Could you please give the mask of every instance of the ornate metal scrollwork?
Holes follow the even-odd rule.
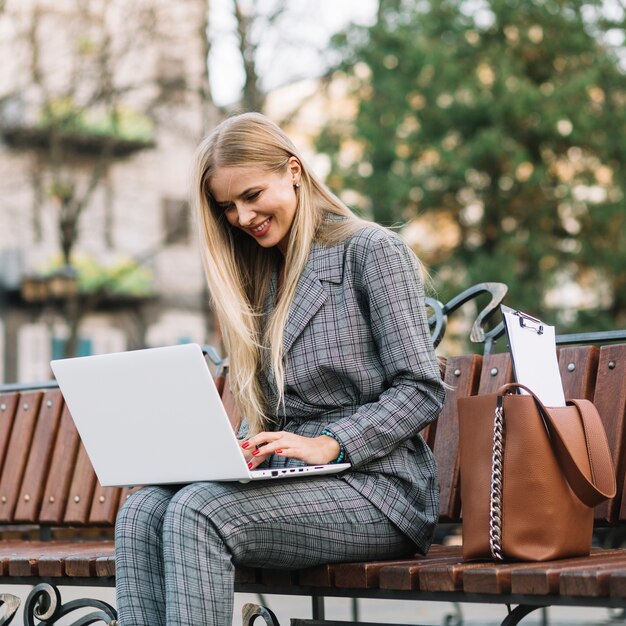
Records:
[[[547,607],[538,606],[520,605],[511,610],[509,606],[509,613],[505,619],[502,622],[500,626],[517,626],[522,619],[532,612],[536,610],[543,610]]]
[[[252,626],[258,616],[264,619],[267,626],[280,626],[280,625],[274,613],[270,609],[249,603],[243,606],[242,611],[242,622],[243,626]]]
[[[21,603],[20,597],[10,594],[0,594],[0,607],[4,608],[6,614],[0,617],[0,626],[8,626],[12,621]]]
[[[97,609],[92,612],[78,618],[71,626],[87,626],[100,622],[110,626],[117,626],[117,615],[115,609],[107,603],[96,599],[81,599],[62,604],[59,590],[56,586],[46,583],[41,583],[33,588],[26,600],[24,608],[24,626],[35,626],[35,619],[37,626],[50,626],[57,624],[59,620],[76,610],[87,609]]]
[[[448,316],[471,300],[483,294],[489,294],[491,298],[489,302],[479,313],[473,324],[470,335],[470,340],[475,343],[484,343],[484,354],[489,354],[495,341],[504,334],[504,325],[502,321],[489,331],[485,330],[484,326],[499,309],[500,304],[506,295],[508,288],[504,283],[485,282],[477,284],[463,291],[445,304],[431,297],[426,297],[426,304],[432,310],[428,320],[434,345],[437,346],[445,334]]]

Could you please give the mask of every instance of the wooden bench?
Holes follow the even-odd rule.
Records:
[[[538,564],[463,563],[459,546],[434,544],[428,556],[381,562],[327,565],[299,571],[239,568],[236,573],[236,591],[263,594],[304,595],[312,599],[313,619],[292,619],[293,626],[331,626],[346,622],[324,621],[324,597],[338,597],[486,603],[517,605],[501,624],[511,626],[537,608],[555,605],[626,608],[626,550],[619,549],[619,531],[626,528],[626,498],[622,497],[625,470],[626,344],[592,345],[609,341],[626,341],[626,332],[559,337],[560,347],[559,360],[566,396],[593,399],[602,415],[614,458],[618,488],[617,497],[596,509],[596,526],[606,545],[597,549],[588,557]],[[91,608],[90,622],[81,617],[75,624],[114,623],[116,610],[102,601],[86,599],[62,604],[58,586],[115,586],[113,529],[116,514],[128,490],[100,487],[58,389],[51,383],[30,389],[14,386],[0,387],[0,578],[3,583],[35,585],[23,607],[25,624],[44,618],[49,625],[79,608]],[[461,523],[459,480],[457,397],[492,392],[512,377],[510,360],[507,353],[492,353],[493,344],[503,329],[498,325],[485,331],[485,323],[507,290],[502,286],[486,284],[473,287],[444,305],[431,299],[434,340],[439,341],[446,330],[447,315],[482,293],[490,293],[490,302],[481,308],[471,335],[484,345],[486,353],[448,357],[443,377],[451,389],[438,422],[425,433],[439,463],[442,530]],[[18,611],[19,599],[0,593],[6,616],[0,618],[1,626]],[[269,624],[276,623],[268,611],[249,605],[244,623],[251,624],[259,614]],[[217,377],[225,405],[236,422],[233,399],[223,376]]]

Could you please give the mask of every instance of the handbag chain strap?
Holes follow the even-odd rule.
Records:
[[[502,518],[502,495],[503,461],[504,417],[503,409],[502,397],[499,396],[494,418],[494,425],[490,495],[490,548],[493,560],[504,560],[501,542]]]

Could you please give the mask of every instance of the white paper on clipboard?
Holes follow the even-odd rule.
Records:
[[[565,401],[561,377],[558,365],[556,349],[555,328],[520,311],[516,311],[501,304],[501,309],[508,338],[516,381],[530,388],[546,406],[552,407],[565,406]]]

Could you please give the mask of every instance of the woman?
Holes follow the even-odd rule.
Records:
[[[443,400],[443,389],[427,325],[418,265],[405,243],[385,229],[356,218],[307,167],[291,142],[278,127],[260,114],[243,114],[224,121],[200,144],[196,159],[195,194],[207,279],[230,358],[230,382],[245,419],[240,448],[252,469],[263,463],[275,467],[348,461],[352,468],[338,475],[247,483],[197,483],[178,488],[151,486],[131,496],[119,514],[116,529],[117,598],[121,626],[198,624],[224,626],[232,622],[234,565],[296,569],[322,563],[398,557],[428,550],[439,513],[434,459],[418,432],[437,417]]]

